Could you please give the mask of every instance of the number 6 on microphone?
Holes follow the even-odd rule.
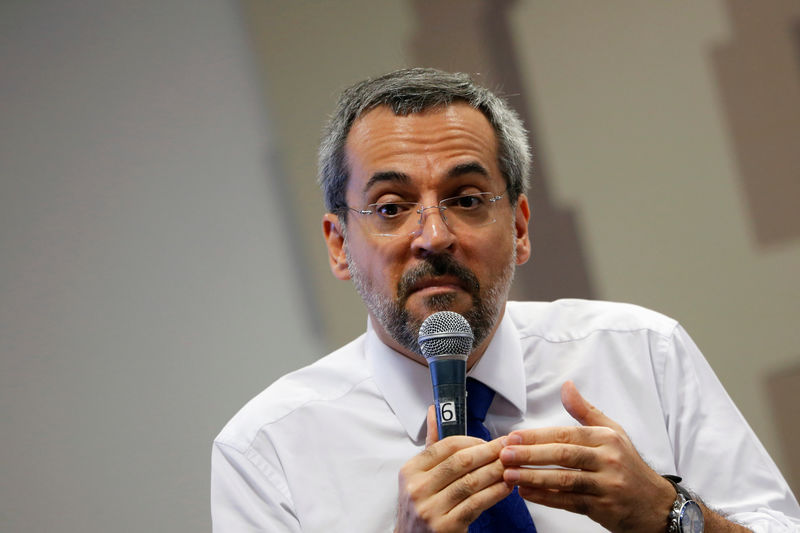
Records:
[[[440,419],[442,423],[445,423],[455,421],[456,417],[456,407],[454,401],[445,401],[440,404]]]

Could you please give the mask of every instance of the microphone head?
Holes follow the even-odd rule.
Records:
[[[419,331],[418,342],[422,355],[429,361],[441,358],[466,360],[472,349],[474,337],[470,325],[462,315],[449,311],[441,311],[432,314],[424,320]]]

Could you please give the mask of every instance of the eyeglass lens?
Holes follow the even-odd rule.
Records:
[[[365,217],[369,222],[371,232],[377,235],[396,236],[413,234],[424,224],[425,211],[438,208],[445,223],[452,231],[456,232],[465,227],[481,227],[495,222],[494,206],[498,197],[491,193],[476,193],[442,200],[438,205],[425,207],[418,203],[408,202],[397,202],[373,204],[369,205],[368,210],[372,212]]]

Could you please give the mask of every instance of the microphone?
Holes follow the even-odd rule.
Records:
[[[424,320],[419,330],[418,343],[421,351],[429,365],[437,415],[437,426],[440,439],[453,435],[466,435],[466,364],[468,356],[472,349],[474,338],[470,325],[462,315],[449,311],[441,311],[432,314]]]

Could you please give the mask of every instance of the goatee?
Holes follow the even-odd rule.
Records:
[[[350,273],[358,292],[372,315],[391,336],[398,343],[410,352],[421,355],[417,342],[419,328],[426,317],[416,317],[409,313],[406,306],[408,299],[414,291],[414,286],[427,278],[445,276],[452,277],[458,280],[463,288],[471,296],[472,304],[466,312],[462,313],[472,328],[475,338],[474,345],[477,346],[485,340],[492,331],[500,314],[513,278],[516,260],[514,256],[492,282],[483,289],[476,275],[469,269],[461,264],[451,254],[433,254],[426,257],[419,263],[404,273],[398,283],[395,299],[381,295],[361,272],[346,250]],[[453,293],[434,294],[425,298],[425,305],[431,312],[450,310],[455,303],[457,295]]]

